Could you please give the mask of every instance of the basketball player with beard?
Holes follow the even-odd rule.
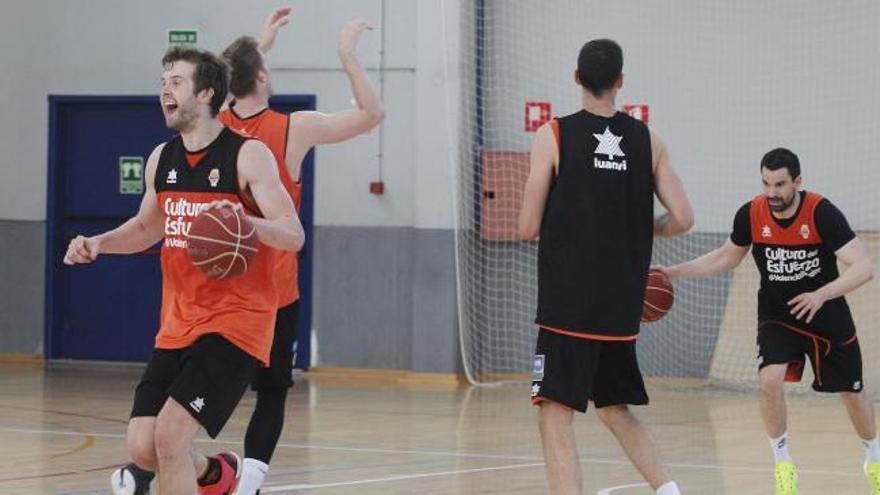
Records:
[[[239,457],[228,451],[209,458],[193,450],[192,439],[201,428],[215,438],[234,410],[260,363],[268,364],[277,298],[272,274],[278,250],[295,251],[302,247],[305,236],[293,205],[278,176],[273,156],[262,142],[240,136],[224,127],[217,117],[227,93],[228,71],[224,62],[211,53],[193,48],[173,47],[161,59],[164,69],[160,99],[167,126],[180,134],[153,150],[147,162],[145,193],[137,215],[114,230],[92,237],[78,236],[70,242],[64,261],[68,264],[91,263],[101,254],[135,254],[165,238],[162,250],[163,298],[159,329],[154,350],[136,390],[127,435],[128,451],[139,471],[158,472],[161,493],[232,494],[242,471]],[[254,225],[262,245],[246,273],[228,280],[209,279],[192,265],[186,251],[186,229],[170,229],[166,226],[189,225],[204,208],[231,207],[242,210]],[[113,493],[149,493],[149,481],[139,483],[132,471],[122,468],[111,477]]]
[[[799,382],[808,356],[814,376],[812,386],[817,392],[839,394],[866,452],[864,467],[873,495],[880,495],[880,451],[872,402],[864,391],[861,353],[852,314],[844,296],[872,279],[874,268],[866,249],[843,215],[829,200],[814,192],[801,190],[803,180],[798,157],[789,149],[777,148],[765,154],[760,165],[764,192],[742,206],[736,214],[730,238],[719,248],[692,261],[669,267],[660,267],[671,279],[714,276],[735,268],[750,250],[761,276],[758,304],[757,342],[759,350],[760,409],[775,460],[775,494],[794,495],[798,493],[799,476],[790,454],[783,386],[786,381]],[[847,268],[839,274],[838,260]]]
[[[220,120],[231,129],[263,141],[275,156],[280,178],[298,210],[302,194],[301,167],[306,154],[315,146],[346,141],[369,131],[379,125],[384,117],[382,105],[355,53],[358,42],[363,32],[371,27],[366,21],[354,20],[345,24],[339,35],[338,52],[342,68],[349,81],[357,107],[332,113],[302,111],[286,114],[269,108],[269,98],[272,93],[272,79],[264,55],[274,44],[279,28],[288,24],[291,7],[281,7],[272,12],[267,19],[264,32],[259,41],[249,36],[242,36],[231,43],[221,54],[231,67],[230,90],[232,97],[228,108],[220,112]],[[293,348],[296,337],[299,308],[298,265],[297,252],[280,254],[275,272],[279,294],[278,309],[269,367],[259,369],[251,386],[256,392],[256,404],[245,434],[243,472],[237,495],[253,495],[257,493],[265,477],[284,425],[286,397],[292,384]]]

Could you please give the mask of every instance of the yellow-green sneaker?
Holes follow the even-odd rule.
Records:
[[[865,472],[870,486],[872,495],[880,495],[880,462],[875,462],[871,463],[866,463],[864,467]]]
[[[792,461],[781,461],[776,463],[775,472],[775,495],[798,495],[798,472],[796,467]]]

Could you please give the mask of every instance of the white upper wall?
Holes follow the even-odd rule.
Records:
[[[846,2],[846,7],[822,0],[708,2],[703,0],[681,0],[674,2],[556,0],[537,2],[526,0],[487,0],[486,145],[489,150],[528,150],[533,136],[522,129],[525,101],[550,101],[555,115],[564,115],[580,109],[580,89],[573,80],[578,51],[586,40],[602,37],[614,38],[624,47],[624,86],[616,103],[649,103],[651,126],[663,137],[695,207],[698,231],[724,231],[730,228],[736,208],[760,192],[759,162],[763,153],[776,146],[790,147],[801,159],[806,187],[826,195],[843,210],[856,228],[880,230],[880,200],[873,190],[880,179],[880,168],[873,161],[880,153],[876,116],[880,114],[880,65],[878,61],[880,2],[865,0]]]
[[[357,53],[378,91],[380,57],[386,69],[382,78],[386,117],[382,130],[341,144],[319,148],[316,153],[315,220],[318,225],[452,227],[452,194],[449,162],[437,156],[438,150],[453,146],[432,119],[446,110],[446,102],[438,97],[447,77],[443,57],[452,57],[451,67],[457,68],[457,53],[445,49],[439,16],[442,5],[454,13],[458,0],[384,0],[375,0],[314,0],[295,3],[291,24],[284,28],[268,58],[276,94],[316,94],[319,110],[336,111],[352,107],[352,94],[335,52],[338,33],[346,19],[363,18],[372,21],[378,29],[364,34]],[[259,34],[266,15],[282,2],[259,1],[235,2],[157,0],[153,2],[14,0],[0,4],[0,63],[5,68],[0,83],[7,104],[0,121],[0,147],[5,153],[0,165],[0,219],[44,220],[45,212],[48,107],[46,97],[50,94],[157,94],[168,28],[197,28],[200,47],[218,52],[239,34]],[[378,178],[380,169],[387,188],[384,196],[369,195],[368,183]],[[457,45],[457,26],[452,24],[448,44]],[[416,186],[424,182],[431,182],[431,187]],[[429,152],[416,152],[424,145]],[[456,81],[455,72],[447,76]]]
[[[419,164],[414,186],[415,226],[423,228],[453,227],[453,170],[458,165],[454,159],[457,146],[455,139],[458,135],[460,86],[459,76],[460,66],[460,44],[459,33],[460,7],[459,2],[441,1],[439,2],[419,2],[418,16],[419,34],[416,47],[417,66],[424,69],[416,72],[416,115],[415,128],[422,130],[417,136],[414,149],[414,160]],[[446,47],[441,50],[437,46]]]
[[[710,2],[687,0],[676,2],[549,0],[487,0],[487,144],[490,149],[527,150],[532,136],[522,130],[524,101],[551,101],[558,116],[579,108],[579,88],[571,81],[579,47],[587,39],[608,35],[620,41],[625,51],[625,86],[617,103],[649,103],[652,127],[664,138],[696,208],[698,230],[727,230],[736,207],[760,190],[756,167],[761,155],[774,145],[790,146],[801,158],[807,185],[828,196],[841,207],[856,227],[880,229],[878,196],[872,186],[880,181],[880,169],[871,162],[880,150],[872,119],[880,113],[880,64],[873,63],[880,37],[874,21],[880,17],[880,2],[856,0],[843,7],[821,0]],[[383,89],[387,116],[381,131],[317,150],[315,221],[318,225],[452,227],[451,151],[456,149],[459,101],[472,106],[473,91],[458,94],[460,61],[473,65],[473,44],[459,45],[459,34],[470,34],[474,26],[459,22],[459,8],[467,15],[475,4],[456,0],[386,0],[382,21],[382,0],[312,0],[294,4],[293,22],[283,31],[269,61],[277,93],[316,93],[319,109],[333,111],[350,107],[352,96],[335,54],[337,32],[346,19],[361,17],[374,21],[381,30],[365,33],[358,53],[378,88],[381,36],[385,36]],[[275,1],[232,2],[159,0],[154,2],[15,0],[0,3],[0,63],[5,68],[0,86],[7,98],[0,122],[0,219],[41,220],[45,218],[48,94],[155,94],[168,28],[198,28],[200,46],[218,51],[241,33],[257,34]],[[368,194],[368,183],[378,178],[380,169],[387,193],[380,197]]]

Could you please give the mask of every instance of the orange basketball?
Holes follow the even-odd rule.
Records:
[[[674,300],[674,294],[673,287],[668,278],[664,273],[656,269],[650,269],[644,298],[643,311],[641,318],[641,322],[651,322],[659,320],[669,311],[673,304]]]
[[[188,236],[187,250],[191,261],[200,271],[210,278],[225,279],[241,275],[246,272],[259,248],[259,240],[254,226],[241,211],[226,207],[202,211],[192,223]]]

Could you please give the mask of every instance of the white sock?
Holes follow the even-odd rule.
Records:
[[[676,482],[670,481],[660,486],[656,491],[656,495],[681,495],[679,488]]]
[[[865,450],[866,457],[865,462],[868,464],[880,461],[880,437],[876,437],[871,440],[860,440]]]
[[[238,495],[254,495],[261,486],[269,467],[268,465],[258,460],[250,458],[245,458],[243,462],[243,469],[236,493]]]
[[[775,462],[787,461],[791,461],[792,459],[788,449],[788,444],[787,431],[777,438],[770,438],[769,441],[775,457]]]

